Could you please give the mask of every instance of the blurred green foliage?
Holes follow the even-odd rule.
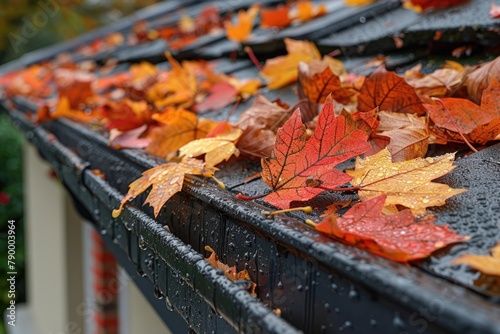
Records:
[[[158,0],[31,0],[0,0],[0,64],[17,58],[24,53],[79,35],[99,26],[112,23],[142,7],[155,3]]]
[[[16,244],[15,261],[17,274],[16,277],[16,306],[25,301],[26,297],[25,288],[25,257],[23,217],[22,155],[22,144],[23,140],[22,136],[12,125],[8,116],[0,111],[0,154],[0,193],[6,194],[10,197],[10,201],[6,204],[0,204],[0,290],[2,293],[0,296],[0,310],[3,312],[9,304],[10,299],[8,298],[7,291],[9,290],[6,273],[12,271],[8,269],[7,248],[7,226],[8,220],[16,220],[15,227]],[[3,320],[3,316],[0,322],[0,333],[4,333]]]

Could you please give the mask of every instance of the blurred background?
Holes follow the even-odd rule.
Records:
[[[113,23],[141,8],[159,2],[155,0],[4,0],[0,0],[0,64],[6,63],[19,57],[28,52],[77,36],[100,26]],[[13,126],[4,111],[0,109],[0,273],[0,289],[2,293],[0,297],[0,315],[7,308],[9,300],[6,292],[8,288],[6,279],[7,265],[7,220],[16,220],[16,257],[15,261],[17,269],[16,294],[16,303],[23,303],[26,298],[25,280],[26,274],[24,269],[25,257],[23,225],[23,207],[22,152],[23,138]],[[0,319],[0,334],[6,333],[3,315]]]

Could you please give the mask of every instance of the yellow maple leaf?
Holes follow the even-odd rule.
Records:
[[[465,264],[485,274],[489,275],[500,276],[500,241],[496,246],[491,249],[491,255],[481,255],[467,254],[462,256],[458,258],[453,261],[454,264]]]
[[[236,42],[243,42],[247,40],[252,30],[254,20],[259,11],[259,6],[252,6],[246,11],[241,9],[238,13],[238,21],[235,25],[228,21],[225,22],[225,26],[228,40],[229,39]]]
[[[403,205],[408,208],[415,214],[424,214],[427,207],[444,205],[447,198],[467,191],[463,189],[454,189],[445,184],[435,183],[431,181],[446,174],[455,168],[453,164],[455,154],[446,154],[442,156],[431,158],[421,158],[400,162],[393,163],[390,152],[386,148],[378,153],[365,159],[357,158],[354,171],[346,171],[349,175],[353,176],[352,184],[361,188],[358,193],[360,200],[365,201],[383,194],[387,195],[385,206]]]
[[[260,73],[268,82],[268,88],[275,89],[285,86],[297,80],[298,72],[298,65],[301,61],[306,63],[312,60],[321,60],[321,55],[314,43],[307,41],[302,41],[285,38],[284,40],[288,54],[285,56],[281,56],[267,60],[263,68]]]
[[[241,129],[233,127],[228,127],[226,130],[213,137],[195,140],[190,142],[179,149],[179,156],[196,157],[205,154],[205,162],[209,165],[214,166],[219,163],[230,158],[232,155],[239,156],[239,151],[235,145],[242,133]]]
[[[206,177],[213,177],[216,169],[212,167],[207,167],[203,161],[189,158],[185,158],[181,162],[177,163],[171,162],[157,166],[145,171],[142,176],[130,184],[128,193],[122,200],[118,209],[113,210],[112,215],[115,218],[119,216],[126,202],[136,197],[152,186],[152,188],[146,199],[144,204],[148,203],[153,207],[155,218],[164,204],[174,195],[182,189],[185,174],[198,175],[202,175]]]

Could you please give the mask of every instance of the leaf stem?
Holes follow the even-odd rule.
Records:
[[[449,110],[442,100],[439,98],[435,97],[431,98],[435,101],[436,101],[441,104],[445,111],[455,127],[458,133],[466,144],[473,152],[477,153],[478,151],[479,150],[475,149],[465,137],[457,125]]]
[[[218,179],[217,179],[214,175],[210,177],[218,184],[218,186],[223,190],[227,189],[226,188],[225,184],[221,181]]]
[[[251,48],[252,47],[247,46],[243,48],[245,49],[244,50],[248,55],[250,59],[256,67],[260,70],[262,70],[262,65],[257,58],[255,54]]]
[[[305,219],[305,224],[313,227],[314,227],[315,229],[318,224],[313,221],[309,219]]]
[[[243,193],[238,193],[236,196],[236,198],[247,201],[257,199],[262,198],[268,195],[269,194],[264,194],[253,196],[248,196],[241,194]]]
[[[302,211],[307,214],[313,213],[312,212],[313,210],[311,206],[307,206],[303,207],[300,207],[285,209],[273,211],[263,211],[262,214],[264,217],[269,218],[270,218],[275,215],[283,213],[298,211]]]

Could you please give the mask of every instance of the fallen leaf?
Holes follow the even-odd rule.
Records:
[[[297,18],[300,22],[305,22],[310,20],[319,16],[325,15],[327,12],[326,8],[324,4],[321,4],[317,6],[314,6],[312,2],[308,0],[305,1],[303,0],[298,2],[297,2],[296,6]]]
[[[301,119],[300,111],[296,110],[284,125],[278,130],[275,147],[271,158],[261,160],[263,170],[262,175],[264,182],[274,191],[266,197],[265,201],[279,208],[289,208],[292,201],[302,201],[310,199],[326,190],[335,188],[350,181],[351,177],[333,168],[338,164],[362,153],[370,148],[367,142],[368,136],[366,131],[368,127],[364,121],[355,119],[347,112],[343,111],[339,116],[335,116],[332,98],[327,98],[318,119],[314,134],[307,140],[306,129]]]
[[[453,6],[464,2],[466,0],[405,0],[403,6],[408,9],[411,9],[418,12],[422,12],[432,8],[440,8]]]
[[[162,108],[169,105],[178,105],[181,107],[188,107],[193,104],[198,90],[198,85],[193,67],[188,65],[190,63],[184,62],[181,64],[167,52],[166,56],[172,69],[169,73],[168,79],[157,83],[147,91],[148,99],[154,101],[156,108]]]
[[[438,103],[426,105],[430,117],[437,128],[437,134],[453,140],[463,141],[459,133],[460,132],[465,136],[468,141],[482,145],[494,140],[500,140],[500,100],[498,97],[500,93],[500,82],[493,78],[489,87],[484,90],[482,95],[481,106],[479,106],[470,100],[458,98],[442,98],[441,100],[447,108],[448,112]],[[442,129],[446,131],[439,131]]]
[[[470,98],[478,104],[481,100],[483,91],[490,85],[493,78],[500,78],[500,56],[493,60],[480,65],[465,77],[465,86],[467,87],[467,91]]]
[[[66,96],[61,96],[59,99],[54,111],[50,115],[50,119],[63,118],[67,118],[77,122],[86,123],[90,123],[98,121],[98,116],[93,114],[92,112],[88,113],[81,110],[71,108],[69,100]]]
[[[313,60],[320,60],[321,56],[314,43],[306,41],[301,41],[285,38],[284,41],[288,54],[285,56],[280,56],[267,60],[260,74],[268,81],[268,88],[275,89],[285,86],[297,80],[298,72],[298,65],[301,61],[306,62]]]
[[[429,140],[429,130],[425,117],[419,117],[414,114],[408,114],[392,113],[383,111],[379,113],[379,125],[377,129],[381,136],[389,137],[390,141],[387,147],[392,156],[392,161],[397,162],[425,157],[428,148]]]
[[[443,97],[452,95],[462,84],[463,78],[465,74],[465,70],[463,66],[455,62],[447,62],[444,68],[439,69],[427,75],[421,74],[417,76],[408,72],[404,74],[409,84],[414,87],[417,94],[422,97]],[[451,64],[453,63],[458,65]]]
[[[112,214],[114,218],[118,217],[126,203],[139,195],[152,186],[152,188],[145,201],[144,204],[148,203],[154,210],[155,218],[165,203],[174,195],[182,189],[185,174],[196,175],[202,175],[206,177],[212,177],[216,170],[212,167],[207,167],[201,160],[186,158],[178,163],[172,162],[156,166],[142,173],[142,176],[130,184],[128,192],[126,196],[124,196],[118,209],[114,210]]]
[[[275,142],[276,134],[272,131],[264,128],[254,127],[246,127],[243,131],[236,145],[238,150],[242,153],[247,155],[256,157],[263,158],[271,156],[272,152]]]
[[[116,129],[112,129],[110,133],[109,142],[109,146],[117,149],[130,148],[145,148],[150,144],[151,140],[150,138],[139,138],[146,130],[148,126],[145,124],[137,128],[123,132]]]
[[[283,108],[279,103],[270,101],[263,95],[258,95],[250,107],[242,113],[237,124],[241,129],[254,128],[258,128],[267,129],[275,131],[284,124],[291,114],[290,110],[287,108]]]
[[[479,271],[484,274],[496,276],[500,276],[500,242],[496,246],[491,249],[491,255],[481,255],[469,254],[463,255],[453,261],[454,264],[465,264]]]
[[[83,71],[78,71],[63,69],[58,69],[55,73],[55,78],[58,88],[59,96],[67,96],[71,109],[75,109],[87,102],[87,99],[94,95],[91,85],[92,81],[96,79],[94,75],[88,73]]]
[[[343,104],[350,104],[357,92],[355,90],[343,88],[341,81],[338,75],[334,74],[328,64],[326,60],[313,60],[307,63],[301,62],[299,64],[298,82],[302,89],[304,94],[311,103],[322,104],[330,93],[332,95],[333,99]]]
[[[261,11],[261,19],[260,28],[284,28],[288,26],[293,22],[289,15],[290,9],[288,5],[280,5],[275,8],[263,8]]]
[[[317,230],[343,240],[347,243],[389,259],[400,262],[406,262],[428,257],[433,252],[450,244],[465,241],[467,237],[461,236],[450,230],[448,226],[438,226],[434,225],[435,217],[430,214],[418,219],[407,209],[392,215],[387,215],[382,212],[386,196],[380,195],[369,200],[355,205],[341,217],[331,216],[316,226]]]
[[[354,171],[346,171],[353,177],[351,184],[361,187],[357,194],[363,202],[383,194],[387,196],[385,205],[401,205],[407,207],[415,214],[424,214],[427,207],[445,205],[445,200],[455,195],[465,192],[465,189],[454,189],[445,184],[436,183],[431,181],[448,173],[455,168],[453,164],[455,154],[446,154],[442,156],[431,158],[419,158],[407,161],[393,163],[389,150],[385,149],[364,159],[357,157]]]
[[[347,208],[351,203],[353,198],[349,198],[348,200],[336,202],[327,206],[325,210],[321,215],[321,217],[326,217],[334,215],[339,216],[338,212],[340,209]]]
[[[407,83],[404,78],[397,75],[393,72],[386,71],[384,67],[380,67],[368,77],[365,80],[358,96],[358,110],[364,112],[369,111],[377,107],[381,110],[403,113],[414,113],[420,115],[425,114],[426,110],[423,106],[422,102],[415,92],[414,88]]]
[[[117,102],[109,101],[102,106],[103,115],[105,119],[106,123],[105,125],[108,130],[115,129],[122,131],[126,131],[131,130],[150,122],[152,115],[152,113],[146,101],[133,101],[129,99],[127,99]]]
[[[198,112],[204,112],[212,110],[217,110],[222,108],[234,101],[237,95],[237,91],[230,83],[221,82],[213,85],[210,90],[209,94],[204,101],[195,105],[195,110]]]
[[[210,246],[205,246],[205,250],[209,251],[211,253],[209,257],[204,259],[209,263],[216,269],[221,269],[224,273],[226,277],[233,281],[237,281],[244,280],[249,282],[249,288],[247,289],[255,298],[256,294],[255,290],[257,285],[253,282],[252,282],[249,274],[246,269],[239,271],[237,270],[236,266],[230,266],[221,262],[218,257],[214,250]]]
[[[152,139],[151,144],[147,147],[146,152],[164,158],[170,153],[176,151],[184,145],[194,140],[203,138],[218,125],[218,122],[203,118],[199,118],[193,113],[189,111],[181,109],[170,108],[162,113],[154,114],[152,118],[163,125],[153,129],[148,137]]]
[[[252,6],[246,11],[241,9],[238,13],[238,21],[235,25],[230,22],[225,22],[225,26],[228,39],[240,43],[246,41],[250,35],[253,28],[253,23],[255,18],[259,11],[259,6]]]
[[[196,157],[205,154],[205,161],[209,166],[214,166],[225,160],[227,161],[232,155],[238,156],[239,152],[235,145],[242,133],[242,129],[231,127],[214,137],[199,139],[190,142],[183,146],[179,150],[179,155],[182,157]]]
[[[377,0],[344,0],[344,2],[346,5],[353,6],[360,6],[369,4],[374,2]]]

